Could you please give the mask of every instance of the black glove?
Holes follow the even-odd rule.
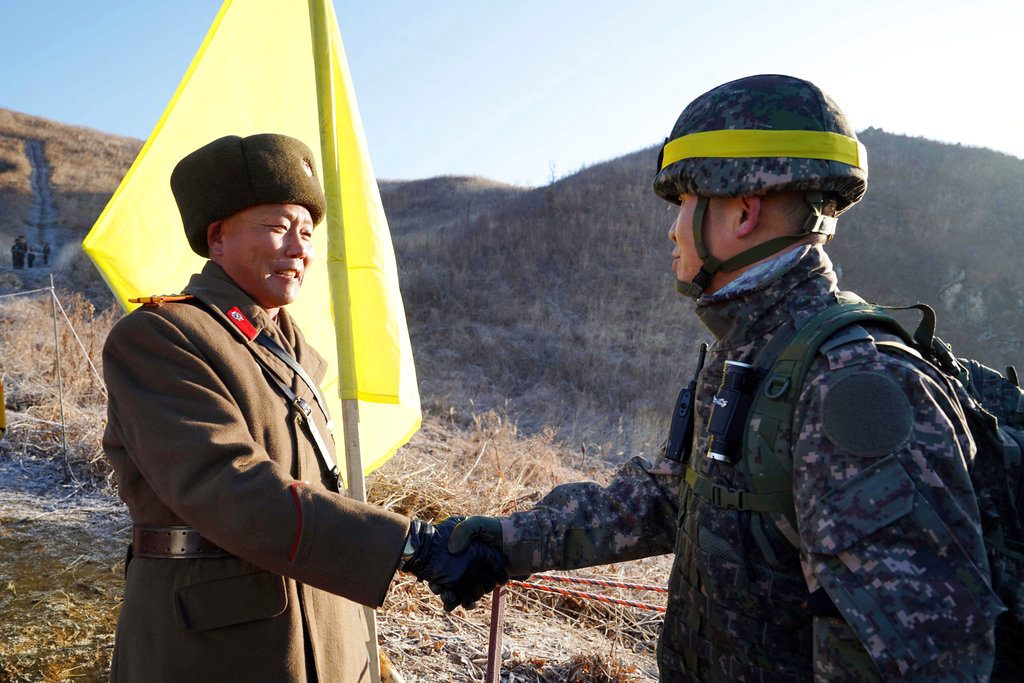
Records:
[[[476,540],[484,542],[502,551],[503,537],[500,518],[485,516],[473,516],[464,519],[457,525],[451,534],[448,544],[448,551],[455,554],[461,553],[470,542]]]
[[[476,542],[483,542],[502,552],[503,556],[509,564],[509,559],[504,553],[502,522],[503,518],[490,516],[472,516],[460,522],[452,532],[448,542],[448,551],[454,554],[459,554],[470,544]],[[527,571],[509,578],[520,581],[528,579],[531,572]],[[506,565],[510,572],[512,568]]]
[[[459,605],[471,609],[479,598],[509,580],[508,564],[503,554],[493,547],[477,542],[464,547],[464,551],[457,555],[450,553],[447,546],[453,530],[465,517],[450,517],[436,526],[415,519],[411,525],[408,539],[413,551],[412,556],[402,564],[401,570],[414,574],[418,580],[427,581],[430,590],[441,597],[445,611],[451,611]]]

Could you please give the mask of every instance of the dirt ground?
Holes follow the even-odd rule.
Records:
[[[0,673],[0,681],[98,680],[106,676],[122,585],[124,536],[130,524],[121,502],[104,493],[66,482],[60,463],[49,460],[28,457],[0,460]]]

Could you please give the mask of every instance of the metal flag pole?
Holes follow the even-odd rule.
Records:
[[[322,157],[324,189],[327,200],[327,222],[338,225],[343,236],[344,231],[340,189],[341,183],[338,155],[334,87],[329,30],[330,24],[326,0],[309,0],[309,10]],[[351,497],[362,502],[366,502],[366,494],[359,437],[359,419],[358,400],[342,395],[342,417],[348,490]],[[380,657],[374,609],[363,607],[368,634],[367,646],[369,666],[372,682],[381,683]],[[351,353],[338,355],[340,378],[354,377],[354,360]],[[338,321],[345,329],[343,343],[352,344],[351,319],[347,313]],[[344,297],[343,301],[349,301],[348,282],[343,276],[331,284],[338,287],[337,295]],[[344,239],[330,246],[344,257],[345,250]]]

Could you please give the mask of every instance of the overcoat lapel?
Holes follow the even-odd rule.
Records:
[[[184,292],[193,295],[202,302],[211,314],[221,321],[227,330],[253,354],[259,358],[261,364],[275,374],[279,380],[293,389],[298,396],[305,398],[304,385],[295,375],[289,367],[272,353],[251,340],[260,332],[264,331],[281,344],[283,335],[276,330],[276,326],[263,309],[237,287],[220,267],[211,261],[206,264],[201,273],[193,275]],[[242,321],[232,319],[228,313],[234,310],[243,317]],[[282,346],[291,352],[292,343],[283,343]],[[268,381],[267,390],[276,393]],[[288,316],[285,311],[281,310],[279,316]],[[289,319],[288,327],[293,328]],[[317,372],[322,371],[318,365]]]

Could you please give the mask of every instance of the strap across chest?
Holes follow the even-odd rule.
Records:
[[[258,344],[284,363],[310,390],[330,429],[332,424],[326,404],[318,385],[292,355],[271,338],[264,330],[257,330],[236,305],[225,312],[226,318],[251,342],[245,344],[271,385],[283,396],[290,407],[294,409],[296,418],[313,444],[321,471],[321,481],[330,490],[340,493],[340,472],[313,418],[311,406],[294,392],[287,382],[283,381],[268,361],[253,344]],[[203,305],[215,318],[214,308],[208,304]]]

